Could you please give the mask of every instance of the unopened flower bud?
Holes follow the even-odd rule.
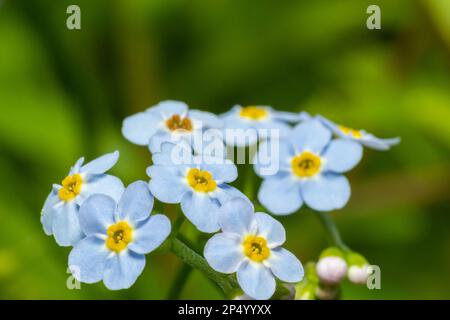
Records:
[[[355,252],[351,252],[346,255],[346,260],[349,266],[347,275],[349,280],[353,283],[358,284],[366,284],[368,276],[370,271],[369,269],[369,265],[366,259],[361,255]]]
[[[328,285],[334,285],[340,283],[345,276],[347,272],[347,264],[344,259],[342,251],[335,247],[331,247],[323,251],[321,255],[319,260],[316,265],[316,271],[321,283]]]

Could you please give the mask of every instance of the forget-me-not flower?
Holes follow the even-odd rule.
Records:
[[[303,267],[299,260],[289,251],[281,247],[286,239],[284,227],[276,220],[267,214],[258,212],[255,215],[253,207],[249,202],[238,197],[225,203],[221,208],[221,214],[219,218],[219,224],[222,232],[213,236],[207,243],[204,250],[204,256],[212,268],[218,272],[230,274],[236,272],[238,282],[245,294],[254,299],[268,299],[274,294],[276,286],[276,278],[288,283],[296,283],[302,280],[304,273]]]
[[[86,283],[95,283],[103,280],[106,287],[112,290],[125,289],[131,287],[143,270],[145,265],[145,255],[159,247],[170,233],[171,227],[169,219],[165,216],[160,214],[150,215],[153,207],[154,200],[146,182],[138,181],[128,186],[122,196],[119,203],[109,196],[97,194],[92,196],[85,201],[80,210],[80,226],[86,237],[76,244],[69,255],[69,267],[77,280]]]
[[[399,137],[394,138],[382,139],[377,137],[372,134],[367,132],[364,130],[358,130],[354,129],[341,125],[339,125],[329,120],[322,116],[319,115],[315,117],[331,130],[338,136],[344,139],[347,139],[355,141],[367,147],[377,150],[389,150],[391,146],[397,145],[400,141]]]
[[[329,211],[342,208],[348,202],[350,195],[350,186],[348,180],[342,173],[349,171],[359,162],[362,156],[362,146],[357,142],[346,139],[338,139],[332,140],[332,132],[317,120],[313,119],[298,124],[292,131],[289,137],[279,142],[279,152],[270,152],[270,141],[262,144],[258,152],[254,167],[257,174],[264,178],[258,193],[258,199],[271,213],[282,215],[292,213],[296,211],[305,203],[313,209],[320,211]],[[275,175],[264,175],[264,167],[259,160],[267,156],[271,162],[277,162],[279,169]]]
[[[270,134],[271,129],[279,130],[279,136],[286,136],[289,132],[290,128],[288,124],[290,122],[297,122],[303,119],[303,114],[277,111],[268,106],[249,106],[243,107],[239,105],[235,105],[232,109],[221,116],[225,124],[225,140],[228,145],[241,147],[254,144],[260,139],[266,139]]]
[[[167,100],[147,109],[147,110],[128,117],[123,121],[122,132],[125,138],[131,142],[138,145],[147,145],[152,153],[160,151],[160,147],[163,142],[172,141],[177,142],[181,140],[187,141],[196,148],[202,139],[203,132],[207,129],[220,129],[223,125],[223,121],[215,115],[211,113],[197,110],[189,110],[187,104],[177,101]]]
[[[83,203],[90,195],[99,193],[107,195],[115,199],[119,199],[124,189],[123,183],[116,177],[104,173],[110,169],[115,165],[119,157],[119,152],[116,152],[102,156],[84,165],[84,158],[80,158],[71,169],[68,176],[62,180],[61,185],[55,184],[44,205],[41,216],[41,220],[44,230],[47,235],[53,235],[57,243],[61,246],[72,246],[84,236],[80,227],[78,213],[80,207]]]
[[[151,178],[149,184],[152,194],[159,200],[166,203],[181,203],[181,208],[187,219],[193,223],[200,231],[210,233],[215,232],[219,230],[218,218],[220,205],[234,197],[245,197],[239,190],[227,184],[234,181],[237,177],[237,169],[233,162],[227,159],[202,155],[194,155],[191,148],[181,144],[166,143],[161,146],[162,151],[153,155],[153,165],[147,169],[147,174]]]

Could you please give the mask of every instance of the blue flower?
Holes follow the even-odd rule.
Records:
[[[279,130],[279,136],[285,136],[289,133],[290,129],[288,122],[297,122],[303,119],[303,114],[276,111],[272,108],[268,106],[250,106],[244,107],[237,105],[221,116],[225,124],[225,140],[228,145],[241,147],[254,144],[260,139],[266,139],[270,134],[270,130]]]
[[[187,105],[182,102],[168,100],[161,102],[155,106],[151,107],[145,111],[136,114],[126,118],[123,123],[122,132],[126,139],[135,144],[144,146],[147,145],[152,153],[160,151],[161,143],[169,141],[178,142],[181,140],[187,141],[195,147],[198,141],[202,141],[203,132],[207,129],[218,129],[223,127],[223,121],[212,113],[195,110],[189,110]]]
[[[86,283],[95,283],[103,280],[106,287],[112,290],[125,289],[131,287],[143,270],[145,265],[145,255],[160,246],[170,233],[171,228],[169,219],[165,216],[160,214],[150,215],[153,207],[154,199],[150,192],[146,183],[141,180],[128,186],[121,198],[119,203],[109,196],[98,194],[92,196],[85,201],[80,210],[80,222],[81,228],[86,237],[76,244],[69,255],[69,266],[73,275],[78,281]]]
[[[115,199],[119,198],[123,192],[124,188],[123,184],[119,178],[104,173],[113,167],[119,159],[119,152],[116,152],[102,156],[83,166],[84,158],[79,159],[71,169],[68,176],[62,181],[61,185],[54,185],[52,190],[47,199],[42,210],[41,219],[44,230],[47,235],[53,235],[57,243],[61,246],[72,246],[84,236],[81,230],[79,222],[79,208],[88,197],[98,193],[107,195]]]
[[[341,175],[357,165],[362,156],[362,146],[357,142],[346,139],[339,139],[331,140],[333,134],[317,120],[312,119],[298,124],[292,131],[289,138],[279,141],[278,149],[274,148],[276,141],[271,141],[261,144],[254,167],[257,174],[264,178],[258,193],[258,199],[271,213],[282,215],[289,214],[296,211],[305,203],[310,207],[319,211],[329,211],[342,208],[348,202],[350,195],[350,186],[346,177]],[[278,167],[278,170],[270,175],[265,172],[266,166],[263,160],[267,157],[269,167]]]
[[[382,139],[377,137],[372,134],[367,132],[364,130],[358,130],[350,128],[345,126],[339,125],[319,115],[315,117],[320,121],[326,126],[334,133],[341,138],[355,141],[369,148],[377,150],[389,150],[391,146],[397,145],[400,141],[400,137],[386,139]]]
[[[284,282],[291,283],[301,282],[304,272],[302,264],[292,253],[281,247],[286,239],[284,227],[276,220],[267,214],[258,212],[254,215],[253,206],[248,202],[238,197],[229,201],[222,206],[219,224],[222,232],[215,235],[207,242],[204,251],[204,256],[212,268],[218,272],[230,274],[236,272],[238,282],[245,294],[254,299],[269,299],[275,291],[277,278]]]
[[[181,208],[186,217],[202,232],[212,233],[219,230],[218,218],[221,205],[230,199],[236,197],[246,198],[239,190],[227,184],[234,181],[237,177],[237,168],[230,160],[204,155],[193,155],[191,148],[179,144],[165,143],[161,146],[162,151],[153,155],[154,165],[147,169],[147,174],[151,178],[149,184],[152,194],[159,200],[166,203],[181,203]]]

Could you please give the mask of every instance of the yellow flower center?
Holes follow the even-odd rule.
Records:
[[[308,151],[306,151],[294,157],[291,162],[292,169],[295,175],[303,178],[315,176],[320,170],[321,166],[321,158],[313,153]]]
[[[217,186],[216,182],[213,178],[211,173],[205,170],[200,170],[196,168],[191,168],[188,173],[187,175],[187,179],[188,183],[195,191],[204,192],[211,192],[215,190]]]
[[[176,114],[170,118],[166,120],[166,125],[169,130],[174,131],[179,130],[192,131],[193,127],[192,122],[189,118],[185,117],[183,119],[180,115]]]
[[[253,106],[248,106],[242,108],[239,113],[240,117],[255,121],[259,121],[264,119],[268,117],[268,113],[267,109],[261,107]]]
[[[125,249],[132,240],[133,229],[126,221],[121,221],[108,227],[107,232],[106,246],[112,251],[119,252]]]
[[[356,139],[358,139],[362,138],[363,135],[361,131],[357,130],[344,126],[339,125],[338,128],[342,133],[348,136],[350,136]]]
[[[62,182],[62,188],[58,190],[58,195],[61,201],[69,201],[73,199],[80,194],[83,181],[82,177],[78,174],[74,174],[74,175],[66,177]]]
[[[249,235],[244,239],[243,243],[243,247],[244,253],[247,257],[253,261],[257,262],[261,262],[270,256],[270,250],[267,245],[267,240],[264,238],[259,236]]]

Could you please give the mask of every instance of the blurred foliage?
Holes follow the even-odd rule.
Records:
[[[109,293],[102,284],[82,285],[82,290],[67,290],[66,285],[68,248],[58,248],[52,239],[43,233],[39,220],[40,209],[52,184],[61,180],[78,157],[84,155],[89,159],[116,149],[121,151],[121,160],[113,172],[128,182],[146,178],[145,169],[150,163],[148,150],[125,142],[120,133],[122,118],[164,99],[180,99],[194,107],[219,113],[236,104],[268,104],[280,109],[319,113],[350,126],[364,128],[383,137],[402,136],[402,143],[388,152],[367,151],[360,166],[350,174],[353,196],[347,208],[333,214],[348,245],[382,268],[382,289],[378,291],[346,284],[343,298],[363,299],[450,298],[449,166],[450,128],[450,0],[398,0],[394,1],[342,0],[298,1],[177,0],[95,1],[5,0],[0,2],[0,214],[0,299],[121,299],[126,298],[161,299],[166,297],[180,262],[170,254],[150,254],[144,273],[130,290]],[[280,219],[287,228],[287,245],[304,263],[315,258],[326,245],[324,232],[313,213],[304,212]],[[181,298],[221,298],[216,288],[199,273],[193,272]],[[369,30],[365,27],[367,5],[378,3],[382,10],[382,30]],[[82,31],[71,31],[66,28],[66,9],[69,4],[79,4],[82,15]]]

